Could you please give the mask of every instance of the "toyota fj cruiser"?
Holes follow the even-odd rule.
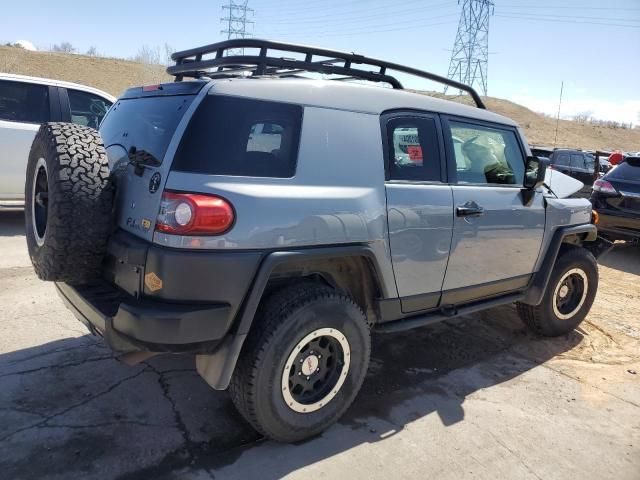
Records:
[[[355,398],[368,368],[371,331],[394,332],[513,302],[525,323],[538,334],[553,336],[569,333],[585,318],[596,296],[598,273],[595,257],[608,246],[598,238],[587,199],[563,199],[554,184],[577,181],[546,168],[530,151],[519,127],[509,119],[488,111],[472,87],[413,68],[348,53],[267,41],[249,39],[228,41],[173,54],[176,65],[167,68],[177,82],[129,89],[113,106],[97,131],[75,124],[51,123],[42,125],[31,149],[25,188],[28,249],[35,269],[41,279],[55,281],[59,294],[78,319],[132,363],[163,352],[195,355],[197,371],[214,389],[229,389],[235,406],[258,431],[279,441],[296,441],[317,434],[341,416]],[[407,92],[389,70],[418,76],[469,92],[478,108]],[[350,82],[344,78],[390,84],[390,89]],[[304,78],[320,74],[341,77],[335,80]],[[243,55],[227,55],[229,49],[245,48]]]

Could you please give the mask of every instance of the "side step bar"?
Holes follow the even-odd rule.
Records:
[[[526,296],[522,291],[492,299],[475,303],[455,309],[448,308],[433,312],[384,323],[374,326],[374,331],[382,333],[391,333],[404,331],[433,324],[442,321],[486,309],[520,301]]]

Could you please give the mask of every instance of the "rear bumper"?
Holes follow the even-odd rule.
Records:
[[[215,350],[231,329],[240,307],[253,282],[262,258],[262,252],[196,251],[185,249],[170,249],[151,244],[123,231],[118,231],[110,240],[103,271],[103,277],[91,285],[73,286],[63,283],[56,283],[58,292],[69,309],[93,332],[102,335],[112,349],[119,352],[144,351],[158,352],[209,353]]]
[[[96,285],[76,287],[63,283],[56,283],[57,290],[67,307],[94,333],[101,335],[112,349],[119,352],[143,351],[166,352],[196,352],[213,350],[228,331],[233,320],[230,305],[224,303],[201,305],[176,304],[147,300],[135,299],[105,282]]]
[[[614,239],[640,239],[640,216],[635,216],[617,215],[605,210],[598,209],[599,219],[598,226],[598,231]]]

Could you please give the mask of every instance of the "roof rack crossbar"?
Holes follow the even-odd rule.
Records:
[[[478,108],[486,108],[478,93],[470,86],[442,76],[410,67],[356,54],[296,44],[256,39],[232,39],[200,47],[173,53],[172,58],[177,64],[167,67],[167,72],[175,77],[176,81],[180,81],[185,77],[208,77],[215,78],[250,73],[255,76],[266,75],[286,76],[293,73],[312,72],[326,74],[344,75],[350,78],[390,84],[394,89],[403,89],[402,84],[394,76],[387,74],[388,69],[430,80],[469,93]],[[259,49],[259,55],[225,55],[230,49],[251,49]],[[304,60],[283,57],[282,52],[304,54]],[[277,50],[278,57],[269,56],[269,50]],[[326,57],[322,60],[314,60],[314,56]],[[203,56],[215,54],[214,58],[203,58]],[[360,65],[362,68],[354,68],[353,65]]]

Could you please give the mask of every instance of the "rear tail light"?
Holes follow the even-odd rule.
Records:
[[[219,235],[229,230],[233,224],[235,217],[233,208],[229,202],[219,196],[185,193],[163,192],[161,204],[156,224],[156,230],[164,233],[184,235]]]
[[[593,225],[598,225],[599,223],[599,215],[597,211],[596,210],[592,210],[591,219],[592,220],[591,223],[595,224]]]
[[[613,195],[617,195],[618,193],[611,183],[605,180],[599,179],[594,182],[593,186],[593,190],[599,192],[603,194]]]

